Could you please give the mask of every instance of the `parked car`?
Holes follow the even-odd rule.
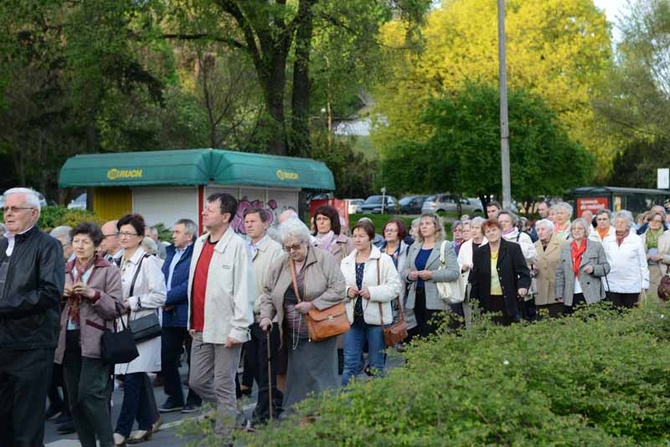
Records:
[[[397,214],[399,210],[398,202],[395,197],[391,196],[374,195],[369,197],[361,204],[357,206],[357,213],[382,214],[382,204],[384,209],[383,212],[387,214]]]
[[[420,214],[422,209],[423,204],[428,196],[424,195],[414,195],[410,196],[406,196],[399,200],[400,210],[400,214]]]
[[[421,213],[457,212],[458,202],[460,199],[461,209],[461,213],[481,213],[483,212],[480,200],[474,200],[466,198],[457,199],[456,196],[450,193],[441,193],[428,197],[423,204]]]
[[[69,209],[76,209],[85,210],[87,206],[87,193],[84,193],[78,196],[69,203],[67,207]]]
[[[353,214],[357,212],[357,206],[365,202],[365,200],[363,199],[358,198],[356,199],[345,199],[347,203],[348,210],[348,214]]]

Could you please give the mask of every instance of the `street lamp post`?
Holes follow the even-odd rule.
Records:
[[[500,100],[500,124],[501,146],[502,193],[503,208],[508,209],[511,203],[511,183],[510,170],[509,147],[509,133],[507,87],[506,56],[505,15],[505,0],[498,0],[498,28],[499,50],[499,78]]]

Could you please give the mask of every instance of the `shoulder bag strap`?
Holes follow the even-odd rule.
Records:
[[[442,242],[440,246],[440,268],[444,268],[445,264],[445,255],[446,255],[445,251],[446,241],[442,241]]]
[[[292,279],[293,288],[297,298],[298,304],[302,301],[300,297],[298,286],[297,282],[296,271],[293,259],[289,259],[289,262]]]
[[[137,278],[141,269],[142,263],[145,258],[149,256],[149,255],[145,253],[140,260],[137,268],[132,279],[129,291],[129,296],[133,296],[134,288]]]

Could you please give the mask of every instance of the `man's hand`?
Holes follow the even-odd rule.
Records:
[[[225,343],[225,347],[230,348],[232,348],[238,345],[243,343],[232,337],[228,336],[226,339]]]

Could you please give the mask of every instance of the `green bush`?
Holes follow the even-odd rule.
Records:
[[[483,446],[487,445],[542,446],[587,446],[670,445],[670,314],[668,306],[637,309],[623,315],[602,304],[577,313],[573,317],[508,327],[496,327],[483,321],[459,335],[441,334],[411,346],[404,355],[407,364],[388,372],[387,378],[353,384],[344,392],[326,394],[304,402],[298,408],[294,420],[261,430],[253,435],[243,435],[243,444],[250,446]],[[297,424],[306,415],[316,415],[313,423]]]
[[[49,231],[57,226],[66,225],[73,228],[80,223],[85,222],[93,222],[100,225],[101,223],[97,215],[90,211],[85,210],[69,209],[64,207],[54,206],[48,206],[41,209],[40,218],[38,224],[42,230]]]

